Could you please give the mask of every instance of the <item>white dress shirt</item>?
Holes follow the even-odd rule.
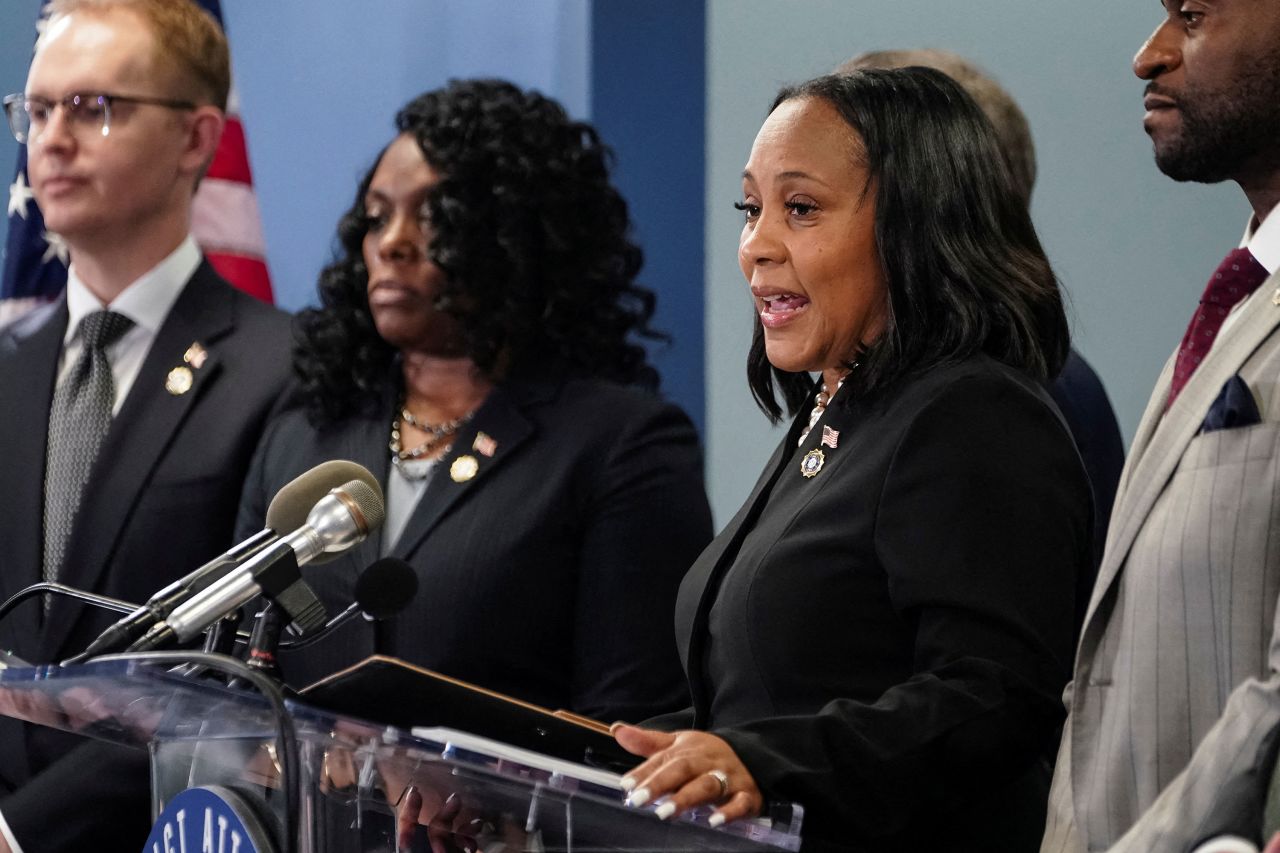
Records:
[[[1261,224],[1251,217],[1238,248],[1247,248],[1257,261],[1273,276],[1280,267],[1280,214],[1273,210]],[[1249,296],[1238,303],[1224,321],[1211,349],[1216,346],[1236,320],[1244,306],[1260,299],[1272,299],[1272,293],[1263,293],[1264,288],[1260,287]]]
[[[129,318],[134,324],[122,337],[107,349],[115,386],[113,414],[117,414],[135,379],[160,327],[178,296],[201,262],[201,253],[193,238],[189,235],[171,254],[128,286],[108,305],[103,305],[78,276],[73,262],[68,270],[67,301],[69,316],[58,374],[58,384],[65,380],[80,354],[83,345],[79,332],[80,321],[88,314],[108,308]]]

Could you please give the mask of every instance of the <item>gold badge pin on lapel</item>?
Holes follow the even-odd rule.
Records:
[[[207,350],[198,342],[193,342],[184,353],[183,360],[193,368],[199,370],[203,365],[208,355]]]
[[[806,453],[802,459],[800,465],[802,475],[807,478],[811,478],[817,475],[822,468],[825,461],[825,455],[821,449],[814,449]]]
[[[478,471],[478,462],[475,457],[468,454],[459,457],[455,459],[450,468],[450,475],[453,481],[459,483],[467,482],[473,478]]]
[[[165,388],[171,395],[178,396],[187,393],[193,385],[193,374],[187,366],[179,366],[174,368],[168,373],[165,384]]]
[[[1274,306],[1280,306],[1280,288],[1277,288],[1272,297],[1272,301]]]

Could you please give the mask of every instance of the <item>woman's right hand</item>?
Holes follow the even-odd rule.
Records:
[[[654,813],[664,820],[686,810],[708,803],[718,806],[708,822],[713,826],[758,815],[763,808],[763,797],[752,775],[726,741],[710,733],[692,730],[669,733],[616,723],[611,730],[615,738],[626,751],[647,758],[621,781],[631,805],[640,806],[665,796],[670,797]]]

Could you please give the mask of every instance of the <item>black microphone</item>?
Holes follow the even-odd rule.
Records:
[[[280,649],[296,649],[306,647],[328,636],[359,614],[369,621],[383,621],[402,611],[415,595],[418,587],[417,575],[409,564],[397,558],[385,557],[373,563],[360,574],[355,584],[354,601],[337,616],[330,619],[322,629],[293,642],[280,639],[284,626],[279,607],[272,601],[256,616],[245,654],[245,664],[278,682],[285,681],[277,654]],[[233,687],[244,686],[238,682],[232,682]]]
[[[278,644],[280,649],[293,650],[305,648],[329,636],[338,629],[358,616],[362,616],[369,621],[383,621],[403,611],[416,595],[419,584],[417,574],[407,562],[393,557],[385,557],[376,561],[364,570],[357,579],[354,591],[354,601],[340,613],[329,620],[320,631],[296,640],[285,639]]]
[[[145,651],[173,643],[187,642],[231,610],[244,605],[261,593],[281,606],[301,631],[306,633],[324,622],[323,606],[302,580],[298,568],[323,554],[336,555],[361,541],[384,521],[385,511],[381,495],[361,480],[352,480],[321,498],[309,513],[305,524],[175,607],[170,614],[130,647],[129,651]]]
[[[320,464],[292,480],[279,490],[267,509],[265,528],[189,574],[158,591],[148,601],[108,628],[81,653],[62,663],[74,665],[96,655],[119,651],[125,648],[170,614],[179,604],[224,576],[241,563],[279,540],[283,531],[295,530],[303,526],[311,509],[331,490],[353,480],[364,481],[381,499],[381,489],[375,477],[363,466],[344,460],[334,460]],[[334,556],[325,554],[314,561],[321,562]]]
[[[417,574],[406,561],[392,557],[385,557],[376,561],[363,571],[357,580],[354,591],[354,603],[365,618],[371,621],[383,621],[402,611],[416,595],[419,585]]]

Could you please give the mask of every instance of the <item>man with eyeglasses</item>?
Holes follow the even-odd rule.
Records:
[[[10,129],[28,148],[28,178],[47,225],[71,251],[66,297],[21,319],[0,335],[0,599],[43,579],[137,602],[229,547],[242,481],[262,426],[288,385],[290,336],[288,316],[232,288],[205,262],[190,235],[193,192],[217,148],[229,86],[229,57],[220,27],[189,0],[53,0],[22,93],[3,100]],[[147,835],[149,786],[145,754],[7,720],[0,721],[0,849],[138,851]],[[62,661],[84,648],[113,617],[59,597],[36,598],[0,623],[0,646],[34,662]]]

